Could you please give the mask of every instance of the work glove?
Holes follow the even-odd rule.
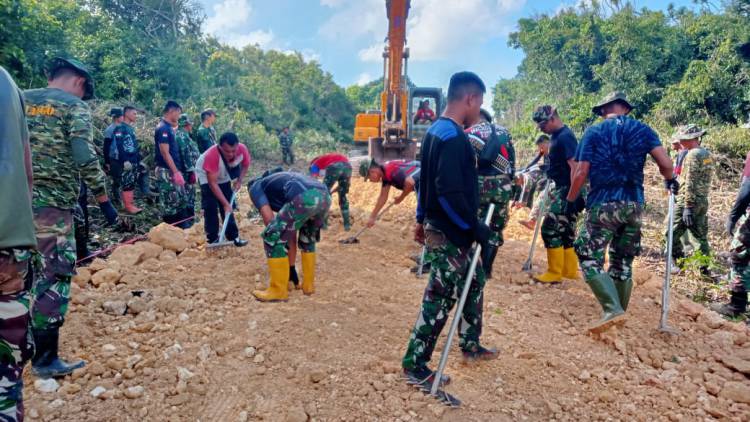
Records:
[[[489,246],[489,242],[492,235],[492,231],[488,225],[483,222],[479,222],[474,229],[474,235],[476,242],[480,244],[485,251]]]
[[[109,225],[114,225],[117,221],[118,214],[116,210],[108,199],[107,201],[99,203],[99,206]]]
[[[694,223],[693,214],[692,209],[687,207],[683,209],[682,220],[686,227],[692,227]]]
[[[125,161],[123,164],[123,170],[127,171],[131,171],[133,168],[133,166],[131,162],[129,161]]]
[[[182,188],[185,184],[185,180],[181,172],[177,171],[179,172],[174,173],[172,177],[173,182],[178,186]]]
[[[671,179],[665,180],[665,188],[669,191],[674,195],[676,196],[677,195],[679,191],[680,185],[675,176]]]

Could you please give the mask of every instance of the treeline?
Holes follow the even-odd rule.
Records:
[[[157,116],[166,99],[176,99],[194,116],[205,107],[215,108],[221,118],[217,121],[219,131],[231,127],[262,156],[276,150],[276,132],[288,125],[298,132],[296,138],[300,152],[305,152],[305,142],[309,137],[316,148],[334,148],[338,142],[351,139],[355,108],[342,87],[335,84],[330,74],[323,71],[317,62],[305,60],[301,54],[262,50],[254,45],[239,49],[224,45],[201,30],[206,14],[194,0],[76,0],[0,0],[0,65],[8,69],[22,88],[45,86],[44,66],[54,56],[74,56],[89,65],[95,77],[97,97],[103,101],[92,104],[132,103]]]
[[[738,47],[750,39],[750,0],[735,0],[723,2],[698,1],[695,9],[669,7],[665,12],[635,8],[629,1],[593,1],[584,6],[565,9],[554,15],[543,15],[519,20],[518,31],[510,34],[509,45],[523,50],[525,56],[516,78],[499,80],[494,89],[493,109],[501,121],[512,129],[516,138],[529,139],[536,133],[530,114],[536,105],[547,103],[557,105],[564,119],[579,133],[596,120],[590,106],[605,93],[615,90],[625,91],[635,108],[634,115],[648,121],[666,138],[678,124],[695,123],[711,129],[705,141],[716,151],[735,157],[744,157],[750,147],[750,134],[736,126],[747,121],[750,110],[750,63],[741,56]]]

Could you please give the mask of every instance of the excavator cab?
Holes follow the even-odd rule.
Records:
[[[430,125],[442,114],[445,106],[445,99],[442,90],[439,88],[418,87],[411,90],[410,95],[409,112],[408,114],[410,119],[409,132],[408,137],[418,143],[420,143]],[[420,112],[420,107],[424,108],[425,111]]]

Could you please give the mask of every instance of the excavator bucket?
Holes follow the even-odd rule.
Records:
[[[380,163],[392,160],[400,159],[413,160],[416,158],[417,144],[413,141],[405,139],[394,141],[384,142],[383,138],[370,139],[369,146],[369,156],[373,159]]]

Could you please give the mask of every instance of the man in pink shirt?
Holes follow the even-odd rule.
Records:
[[[226,132],[219,138],[219,144],[209,148],[200,156],[195,166],[195,170],[201,190],[201,202],[204,213],[204,227],[208,242],[213,243],[218,241],[220,228],[218,216],[220,212],[223,218],[230,218],[226,232],[226,239],[233,241],[236,247],[245,246],[248,242],[239,238],[239,231],[233,216],[232,207],[230,203],[233,192],[238,192],[251,163],[251,156],[246,146],[240,143],[237,135],[231,132]]]

